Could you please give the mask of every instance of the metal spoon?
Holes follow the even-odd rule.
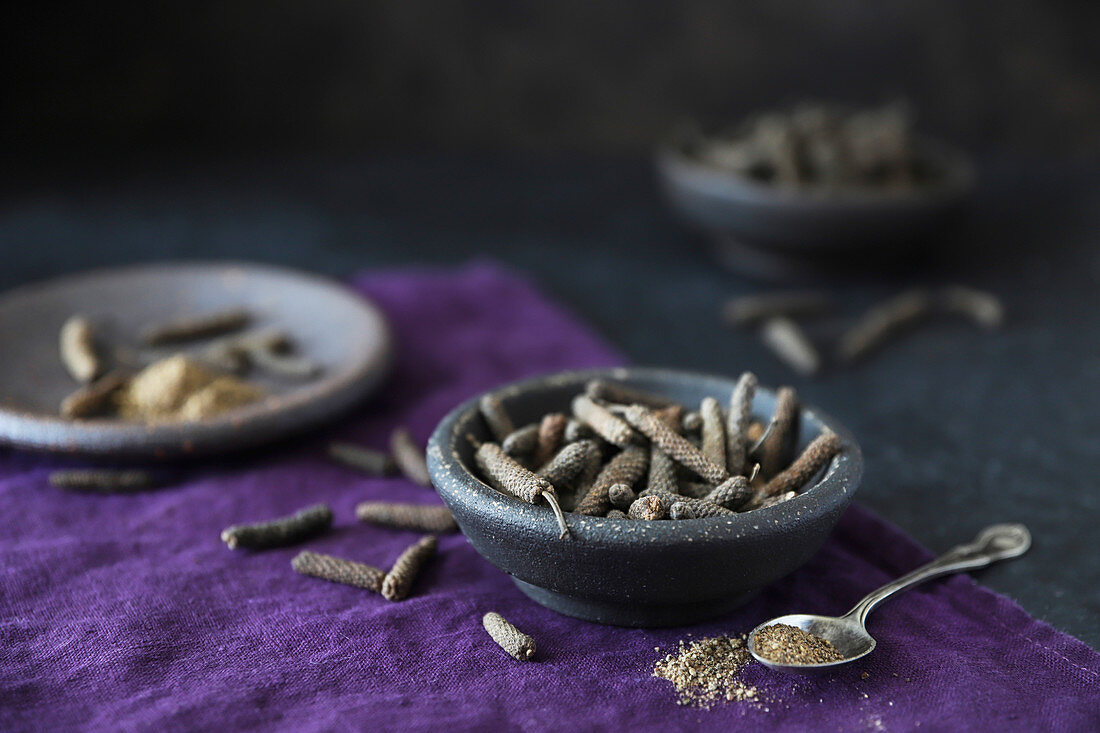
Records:
[[[982,530],[971,543],[959,545],[927,564],[868,594],[850,611],[841,617],[795,614],[778,617],[757,626],[748,636],[748,649],[754,658],[770,668],[783,671],[806,672],[826,670],[855,661],[869,654],[876,647],[876,641],[868,632],[865,625],[868,614],[883,601],[898,592],[935,577],[983,567],[997,561],[1021,556],[1030,547],[1031,537],[1026,527],[1021,524],[997,524]],[[832,643],[843,655],[843,659],[827,663],[807,664],[788,664],[774,662],[756,652],[756,634],[765,628],[777,624],[784,624],[796,627]]]

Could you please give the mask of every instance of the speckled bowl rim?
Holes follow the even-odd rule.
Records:
[[[828,427],[842,438],[842,451],[812,488],[785,502],[732,516],[673,521],[634,522],[568,513],[566,519],[575,537],[607,544],[634,545],[642,535],[654,541],[680,540],[686,543],[720,544],[730,539],[772,530],[781,531],[801,517],[827,514],[838,505],[848,505],[862,478],[862,453],[851,433],[839,423],[816,408],[803,405],[801,411],[802,422],[818,428]],[[593,378],[620,380],[630,378],[692,380],[721,384],[727,398],[736,383],[735,378],[685,371],[645,367],[616,367],[566,371],[530,378],[500,386],[471,398],[448,413],[433,432],[428,443],[427,459],[434,486],[446,503],[467,501],[459,491],[469,491],[477,500],[468,502],[483,520],[525,527],[547,541],[560,542],[557,522],[548,507],[532,505],[498,491],[475,476],[463,462],[454,448],[456,441],[465,440],[463,424],[478,411],[478,402],[483,394],[493,394],[505,400],[531,390],[573,383],[580,385]],[[758,392],[774,395],[772,390],[761,387]]]

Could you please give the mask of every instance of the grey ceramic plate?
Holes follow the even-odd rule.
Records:
[[[361,400],[379,384],[389,369],[392,347],[387,321],[375,306],[340,284],[321,277],[271,266],[230,263],[174,263],[96,271],[24,286],[0,295],[0,339],[5,357],[0,362],[0,441],[14,446],[67,453],[152,458],[218,453],[256,446],[320,424]],[[58,354],[58,330],[72,313],[83,313],[97,324],[107,345],[135,344],[142,327],[182,315],[242,306],[256,313],[254,327],[279,326],[291,335],[299,352],[317,361],[323,369],[317,377],[299,382],[248,376],[269,391],[268,399],[202,421],[146,424],[109,419],[67,420],[58,417],[59,402],[78,386],[61,366]],[[165,356],[181,349],[159,350]]]

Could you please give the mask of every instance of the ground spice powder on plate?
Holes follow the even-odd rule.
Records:
[[[678,651],[665,657],[655,665],[653,675],[673,683],[679,696],[677,702],[681,705],[692,705],[707,708],[719,702],[755,700],[757,696],[756,688],[743,683],[738,677],[742,669],[752,658],[747,649],[744,638],[725,636],[700,639],[686,645],[681,641]]]
[[[153,421],[198,420],[261,399],[264,395],[263,390],[234,377],[213,372],[201,364],[182,355],[177,355],[152,363],[133,377],[116,395],[118,413],[122,418]]]

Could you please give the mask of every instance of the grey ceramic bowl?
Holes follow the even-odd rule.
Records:
[[[534,506],[496,491],[474,475],[473,450],[465,435],[489,439],[474,398],[446,415],[429,440],[428,465],[436,488],[474,548],[492,564],[512,575],[519,588],[534,600],[558,612],[594,622],[626,626],[679,626],[720,615],[746,602],[762,588],[797,569],[818,550],[852,498],[863,470],[860,449],[845,429],[810,407],[803,410],[801,445],[807,444],[827,426],[844,438],[844,448],[812,490],[784,503],[731,517],[651,522],[608,519],[566,514],[573,538],[561,539],[552,512],[545,506]],[[708,395],[727,401],[736,383],[728,378],[645,368],[621,368],[559,373],[494,389],[518,425],[536,420],[549,411],[567,411],[571,399],[593,377],[610,378],[693,405]],[[774,393],[760,389],[754,411],[761,417],[769,416],[774,406]]]
[[[842,260],[841,269],[850,269],[854,261],[865,269],[880,263],[886,264],[944,231],[945,227],[965,209],[973,194],[976,176],[967,156],[933,141],[921,140],[917,149],[928,166],[937,172],[937,182],[907,191],[858,190],[828,194],[818,191],[776,187],[705,163],[693,154],[690,140],[684,139],[661,148],[655,156],[659,185],[668,204],[688,225],[711,236],[720,260],[734,269],[764,277],[820,272]]]

